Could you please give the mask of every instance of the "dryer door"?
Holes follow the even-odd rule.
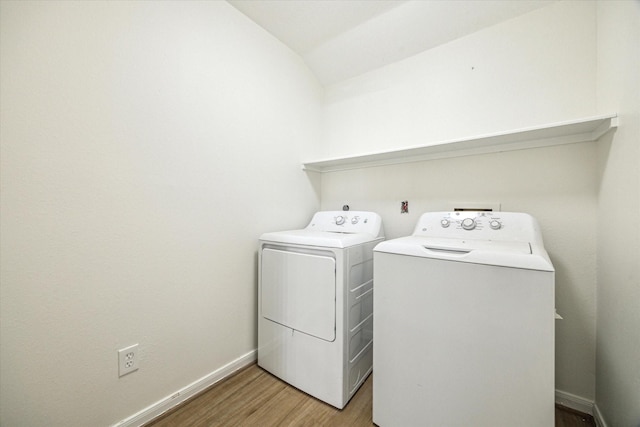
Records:
[[[293,329],[327,341],[335,341],[336,301],[336,261],[331,255],[323,256],[266,248],[262,251],[261,276],[261,309],[263,317]]]

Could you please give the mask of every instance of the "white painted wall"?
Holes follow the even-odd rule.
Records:
[[[598,107],[600,111],[619,111],[620,126],[617,132],[605,140],[598,152],[601,177],[599,189],[597,326],[596,379],[596,404],[598,415],[611,427],[640,425],[640,49],[640,1],[598,1]]]
[[[328,88],[323,130],[326,146],[323,155],[329,157],[403,147],[563,121],[596,114],[597,31],[595,2],[559,2],[549,6],[425,52],[406,60]],[[335,209],[347,203],[354,209],[380,211],[389,238],[410,234],[419,215],[424,211],[449,209],[456,202],[500,202],[503,210],[530,212],[541,224],[545,243],[556,269],[556,306],[565,319],[556,323],[556,386],[558,390],[593,401],[595,390],[596,253],[597,199],[598,184],[596,143],[579,144],[322,174],[322,209]],[[399,214],[401,200],[409,200],[410,215]]]
[[[327,88],[323,145],[327,156],[359,154],[504,131],[587,116],[595,112],[596,47],[595,4],[591,2],[560,2],[429,50],[405,60]]]
[[[0,8],[1,92],[1,351],[0,426],[95,426],[116,423],[256,348],[256,246],[261,232],[305,225],[319,205],[319,191],[300,169],[300,157],[313,155],[318,139],[320,93],[315,79],[297,56],[225,2],[2,2]],[[140,370],[118,379],[116,349],[140,343]]]

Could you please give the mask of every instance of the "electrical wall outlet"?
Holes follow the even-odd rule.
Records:
[[[119,372],[120,377],[130,373],[138,369],[139,358],[138,349],[138,344],[134,344],[134,345],[118,350]]]

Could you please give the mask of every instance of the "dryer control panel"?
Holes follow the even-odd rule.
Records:
[[[428,212],[421,216],[414,230],[413,236],[424,236],[462,239],[466,238],[471,239],[496,240],[534,242],[542,241],[538,224],[533,217],[525,213],[503,212],[469,211],[456,211],[454,212]]]
[[[360,211],[322,211],[316,213],[309,224],[306,228],[308,230],[344,233],[366,233],[376,237],[381,237],[384,235],[382,225],[382,221],[380,216],[374,212]]]

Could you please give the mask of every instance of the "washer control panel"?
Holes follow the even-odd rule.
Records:
[[[421,216],[414,230],[413,236],[420,236],[498,240],[515,240],[530,241],[536,238],[539,228],[534,218],[525,213],[473,211],[456,211],[452,212],[428,212]]]
[[[502,219],[499,212],[463,211],[465,212],[451,212],[441,213],[438,215],[440,228],[445,229],[451,228],[452,229],[471,231],[478,231],[487,228],[494,230],[500,230],[502,227]],[[425,227],[432,224],[423,224]],[[429,223],[428,219],[427,221],[422,221]]]

